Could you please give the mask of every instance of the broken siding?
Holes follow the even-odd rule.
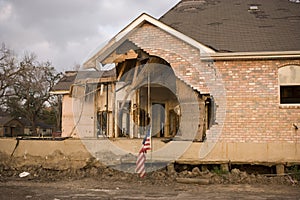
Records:
[[[113,137],[114,133],[113,125],[114,121],[113,117],[114,113],[114,91],[115,93],[114,87],[114,83],[101,83],[97,85],[97,90],[95,93],[95,102],[97,117],[95,120],[97,124],[96,123],[97,130],[96,130],[98,135],[99,135],[101,131],[101,134],[105,134],[106,136]],[[102,118],[105,114],[106,118],[105,116],[106,123],[105,127],[102,132],[100,129],[102,125],[103,127],[103,120]]]
[[[200,112],[198,98],[198,93],[193,90],[193,89],[189,87],[184,83],[182,81],[178,80],[177,82],[176,80],[177,91],[176,95],[177,95],[179,102],[181,115],[180,118],[180,125],[179,134],[178,134],[182,139],[193,140],[195,139],[202,140],[202,133],[199,132],[200,124],[199,120]]]
[[[73,98],[68,95],[64,95],[62,101],[62,137],[78,136],[78,133],[76,128],[75,127],[75,118],[73,114]]]
[[[151,55],[158,56],[166,60],[174,71],[175,75],[189,87],[197,91],[203,95],[213,95],[214,99],[215,105],[219,107],[214,114],[214,118],[218,118],[218,122],[214,123],[210,130],[208,135],[212,138],[216,138],[220,135],[225,117],[226,99],[222,98],[226,95],[226,92],[222,82],[222,78],[212,63],[208,62],[201,62],[200,57],[201,57],[200,50],[168,34],[157,27],[146,23],[128,38],[131,41]],[[196,123],[199,126],[208,120],[200,116]],[[196,128],[199,132],[197,140],[199,140],[205,128],[203,127],[198,127]]]

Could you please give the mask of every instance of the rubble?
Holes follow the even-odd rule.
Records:
[[[10,167],[2,164],[0,166],[0,180],[3,181],[10,178],[17,178],[20,173],[25,171],[31,173],[25,177],[29,180],[44,181],[53,181],[69,179],[75,180],[87,177],[92,177],[107,180],[121,180],[130,182],[133,181],[149,181],[155,183],[165,183],[177,181],[178,183],[199,184],[285,184],[294,185],[298,183],[296,179],[292,178],[292,176],[272,176],[272,177],[261,175],[248,174],[245,172],[241,172],[238,170],[233,170],[229,173],[225,174],[216,174],[207,170],[203,172],[195,168],[191,171],[185,170],[181,172],[175,172],[169,173],[166,168],[156,171],[147,173],[145,178],[141,179],[135,174],[119,171],[96,163],[90,164],[80,169],[72,169],[58,170],[43,168],[40,166],[23,166],[19,168]]]
[[[106,166],[93,157],[86,159],[86,156],[80,156],[80,153],[73,156],[66,156],[61,152],[57,151],[46,158],[39,157],[37,156],[25,155],[22,158],[18,157],[14,158],[0,152],[0,181],[3,181],[14,178],[19,178],[20,173],[24,172],[28,172],[28,175],[22,178],[35,181],[47,181],[45,182],[69,179],[74,180],[89,177],[104,180],[120,180],[129,182],[136,181],[143,181],[150,182],[154,184],[171,184],[175,182],[194,184],[276,184],[297,185],[299,180],[299,174],[297,175],[290,174],[277,176],[276,174],[271,175],[255,174],[249,174],[245,171],[235,168],[230,170],[229,172],[214,168],[209,170],[208,167],[196,166],[184,166],[176,167],[171,163],[159,170],[151,172],[147,172],[146,176],[142,179],[136,174],[128,172],[135,166],[133,165],[123,165],[130,169],[120,171]],[[132,160],[133,155],[121,158],[124,160]]]

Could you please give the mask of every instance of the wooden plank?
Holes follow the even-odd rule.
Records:
[[[102,62],[103,64],[114,63],[119,63],[123,62],[127,59],[135,59],[139,56],[138,55],[134,50],[130,49],[129,51],[124,54],[118,54],[115,52],[114,52]]]
[[[210,180],[209,179],[197,178],[176,178],[176,180],[178,183],[193,184],[207,185],[210,184]]]
[[[135,86],[136,79],[139,65],[141,63],[138,61],[136,61],[135,70],[134,72],[134,76],[131,84],[131,88],[134,88]]]
[[[117,81],[119,81],[124,72],[126,64],[127,63],[123,63],[122,66],[122,67],[117,78]]]

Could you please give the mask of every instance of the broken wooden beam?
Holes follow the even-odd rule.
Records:
[[[129,51],[123,54],[118,54],[115,52],[114,52],[102,62],[103,64],[114,63],[120,63],[125,61],[126,60],[131,59],[135,59],[139,56],[138,55],[134,50],[130,49]]]
[[[199,178],[176,178],[176,180],[178,183],[193,184],[207,185],[210,184],[210,180],[209,179]]]

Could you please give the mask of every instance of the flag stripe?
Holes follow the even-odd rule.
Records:
[[[145,173],[146,173],[145,168],[146,155],[145,155],[147,152],[147,150],[151,150],[151,128],[149,128],[146,135],[144,139],[143,138],[142,146],[141,150],[139,152],[136,163],[136,173],[139,173],[140,177],[144,177]]]
[[[136,164],[137,165],[136,168],[136,173],[139,173],[141,178],[142,177],[145,175],[145,163],[146,157],[144,152],[142,151],[141,151],[138,156],[138,158]]]
[[[145,157],[144,153],[140,153],[140,155],[137,162],[137,169],[138,173],[139,171],[142,167],[144,165]]]

